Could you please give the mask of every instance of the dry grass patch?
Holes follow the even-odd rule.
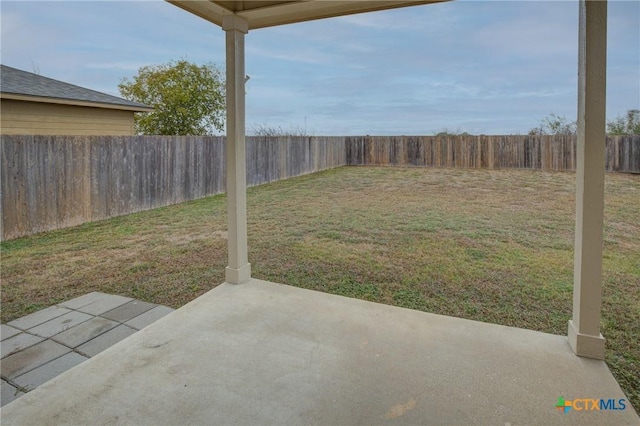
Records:
[[[415,309],[565,335],[571,313],[575,188],[575,174],[517,170],[476,170],[346,167],[249,189],[248,197],[250,261],[256,278]],[[178,307],[223,281],[226,262],[226,208],[224,195],[2,243],[2,322],[94,290],[134,297],[151,302]],[[602,333],[607,339],[607,361],[633,404],[640,407],[640,347],[640,175],[607,174],[606,183],[603,310]]]

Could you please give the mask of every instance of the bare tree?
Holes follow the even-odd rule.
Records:
[[[626,117],[619,116],[607,123],[607,133],[614,135],[640,135],[640,110],[636,109],[632,109],[627,111]]]
[[[460,129],[453,130],[446,128],[445,128],[440,131],[434,134],[436,135],[433,135],[437,137],[456,136],[467,136],[471,135],[467,132]]]
[[[31,58],[32,69],[33,74],[40,75],[40,68],[39,64],[32,59]]]
[[[529,131],[529,135],[571,135],[576,134],[577,128],[577,122],[569,122],[566,117],[557,115],[551,112],[548,116],[541,120],[539,126],[533,128]]]
[[[251,127],[249,134],[252,136],[261,136],[265,137],[284,136],[291,136],[304,137],[309,136],[306,127],[296,126],[291,126],[285,129],[281,126],[272,126],[265,124],[259,124]]]

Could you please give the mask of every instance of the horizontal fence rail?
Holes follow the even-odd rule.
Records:
[[[48,136],[2,135],[0,140],[1,168],[0,205],[2,216],[1,239],[5,240],[178,203],[225,192],[225,138],[208,136],[188,137],[156,136]],[[487,168],[522,168],[548,170],[575,170],[577,140],[571,136],[515,136],[367,137],[247,137],[247,185],[252,186],[346,165]],[[611,172],[640,173],[640,136],[615,136],[606,139],[606,170]]]

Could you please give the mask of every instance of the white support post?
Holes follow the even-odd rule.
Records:
[[[568,341],[576,355],[596,359],[604,359],[605,340],[600,333],[603,233],[605,145],[606,104],[607,1],[580,0],[579,9],[579,44],[577,166],[576,173],[576,219],[575,238],[573,319],[569,321],[568,332]]]
[[[240,284],[251,279],[251,270],[248,261],[246,203],[246,169],[245,146],[245,74],[244,37],[248,30],[248,24],[246,20],[236,15],[228,15],[223,18],[222,28],[226,33],[226,105],[227,113],[226,126],[227,130],[226,153],[226,175],[228,226],[228,259],[229,263],[226,269],[226,283]]]

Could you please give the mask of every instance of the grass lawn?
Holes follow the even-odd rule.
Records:
[[[249,189],[248,198],[250,260],[255,278],[420,310],[565,335],[571,313],[574,221],[574,174],[533,171],[346,167]],[[2,243],[2,323],[91,291],[120,294],[177,308],[224,281],[226,261],[226,203],[223,195]],[[604,270],[602,333],[607,339],[607,362],[635,408],[640,406],[640,175],[607,174],[606,183]]]

